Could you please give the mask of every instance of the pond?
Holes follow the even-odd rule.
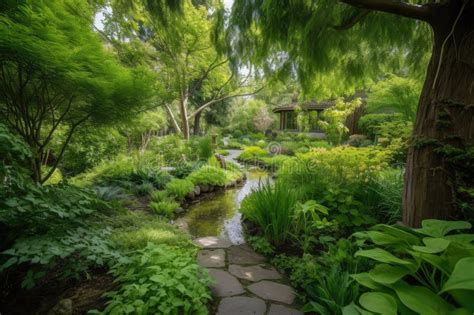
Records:
[[[252,191],[252,189],[258,187],[259,183],[267,181],[269,177],[268,173],[259,169],[251,169],[246,171],[247,179],[242,187],[233,188],[217,193],[208,199],[202,200],[200,202],[190,206],[187,212],[182,218],[178,219],[178,225],[184,227],[190,233],[192,237],[217,236],[228,239],[234,244],[241,244],[245,242],[241,224],[241,214],[239,211],[241,201]],[[241,150],[230,150],[230,155],[226,157],[226,160],[231,160],[235,162],[235,158],[240,154]]]

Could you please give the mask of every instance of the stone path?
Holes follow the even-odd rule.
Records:
[[[215,237],[205,237],[194,240],[196,244],[202,248],[198,254],[198,263],[203,267],[207,268],[214,281],[210,288],[215,299],[218,303],[216,314],[221,315],[295,315],[302,314],[295,305],[295,291],[285,283],[284,279],[274,267],[266,263],[265,258],[255,252],[247,245],[233,245],[228,241]]]

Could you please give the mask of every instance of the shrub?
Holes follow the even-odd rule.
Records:
[[[331,149],[313,149],[309,152],[305,154],[299,154],[296,159],[288,160],[281,169],[277,173],[278,178],[288,183],[293,186],[301,186],[309,199],[321,200],[325,195],[329,188],[342,188],[348,190],[351,195],[355,194],[359,190],[365,190],[367,184],[375,180],[378,172],[383,169],[387,168],[387,157],[385,152],[375,149],[369,148],[336,147]]]
[[[205,137],[193,137],[189,143],[191,151],[190,154],[196,155],[196,158],[200,160],[206,160],[212,156],[213,156],[214,149],[213,146],[211,137],[207,136]]]
[[[178,199],[179,200],[183,199],[186,195],[194,190],[194,185],[192,181],[187,179],[177,179],[175,178],[170,181],[166,186],[166,190],[170,196],[172,196]]]
[[[187,159],[192,153],[186,141],[182,139],[179,135],[170,135],[162,137],[156,138],[150,143],[148,147],[148,151],[157,153],[163,156],[164,161],[165,161],[171,165],[178,165]]]
[[[231,182],[236,180],[241,177],[240,170],[225,170],[221,168],[208,165],[206,165],[191,173],[188,178],[190,180],[196,185],[204,184],[218,186],[223,186]]]
[[[162,200],[164,201],[156,202],[151,202],[149,206],[154,210],[156,214],[167,217],[171,217],[176,209],[179,208],[180,204],[172,200]]]
[[[295,206],[299,196],[298,192],[292,187],[278,181],[274,186],[268,182],[259,186],[258,189],[252,189],[252,193],[245,198],[242,203],[241,211],[246,218],[257,225],[269,242],[275,245],[281,245],[289,239],[291,231],[290,229],[292,221],[290,219],[293,215]]]
[[[428,314],[447,314],[457,308],[456,313],[465,314],[474,312],[474,304],[472,298],[474,294],[474,285],[472,281],[474,266],[474,234],[453,234],[452,231],[467,230],[472,228],[471,223],[460,221],[423,220],[421,229],[410,229],[398,226],[382,225],[377,225],[366,231],[353,234],[362,242],[367,242],[366,248],[357,251],[356,256],[365,257],[377,263],[370,271],[354,275],[354,279],[370,291],[359,296],[359,305],[365,310],[385,314],[409,313]],[[350,307],[356,311],[362,309],[354,304]]]
[[[145,314],[207,314],[206,304],[211,298],[207,286],[210,282],[209,276],[197,264],[195,260],[195,253],[187,249],[150,243],[143,249],[138,251],[132,258],[130,264],[123,264],[115,266],[112,270],[119,287],[116,291],[105,294],[110,299],[107,306],[103,312],[105,314],[120,314],[124,313]]]
[[[249,161],[257,159],[255,158],[265,157],[269,155],[269,153],[265,150],[257,146],[251,146],[245,148],[238,158],[240,160],[245,161]]]
[[[365,135],[353,134],[354,135],[350,135],[347,143],[349,146],[356,147],[361,147],[365,143],[367,139]]]
[[[380,126],[386,123],[390,122],[399,121],[403,121],[402,114],[366,114],[359,119],[358,125],[362,132],[369,138],[373,140],[379,135],[380,130]]]
[[[0,266],[0,272],[17,265],[28,263],[29,265],[28,271],[21,284],[23,288],[32,288],[37,280],[43,276],[61,261],[60,275],[64,277],[78,277],[92,267],[111,266],[119,262],[124,262],[128,259],[115,249],[115,244],[110,240],[111,228],[89,229],[80,227],[63,233],[58,232],[45,235],[36,235],[29,237],[25,237],[18,239],[12,247],[2,253],[1,256],[9,258]]]
[[[174,177],[182,179],[186,178],[194,169],[194,167],[192,164],[183,162],[176,165],[175,168],[171,171],[170,172]]]

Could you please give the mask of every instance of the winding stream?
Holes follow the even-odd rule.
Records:
[[[200,201],[200,202],[190,206],[186,214],[177,221],[178,225],[184,227],[193,237],[214,236],[219,236],[228,240],[237,245],[245,242],[241,223],[241,214],[239,211],[241,201],[251,192],[253,188],[257,187],[261,181],[266,181],[269,176],[267,172],[255,169],[246,170],[247,179],[242,187],[228,189],[223,192],[216,193],[212,198]],[[229,150],[229,155],[225,157],[226,160],[235,162],[237,163],[236,159],[242,151],[240,150]]]

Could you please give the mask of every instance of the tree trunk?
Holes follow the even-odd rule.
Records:
[[[432,55],[424,85],[419,102],[413,135],[413,142],[408,154],[405,178],[403,223],[414,228],[420,226],[422,220],[430,218],[441,219],[454,219],[460,216],[457,206],[455,176],[456,172],[444,150],[446,148],[455,148],[463,151],[474,144],[474,25],[472,7],[466,8],[458,20],[452,33],[453,26],[461,11],[461,3],[456,1],[456,6],[452,6],[443,10],[433,24],[434,36],[434,43]]]
[[[200,123],[202,112],[201,110],[200,112],[196,113],[195,117],[194,115],[194,119],[193,134],[196,135],[200,135],[201,131],[200,127]]]
[[[187,91],[183,93],[182,92],[179,104],[182,127],[181,127],[184,139],[189,140],[190,137],[189,122],[187,115],[187,111],[188,101],[189,97]]]

